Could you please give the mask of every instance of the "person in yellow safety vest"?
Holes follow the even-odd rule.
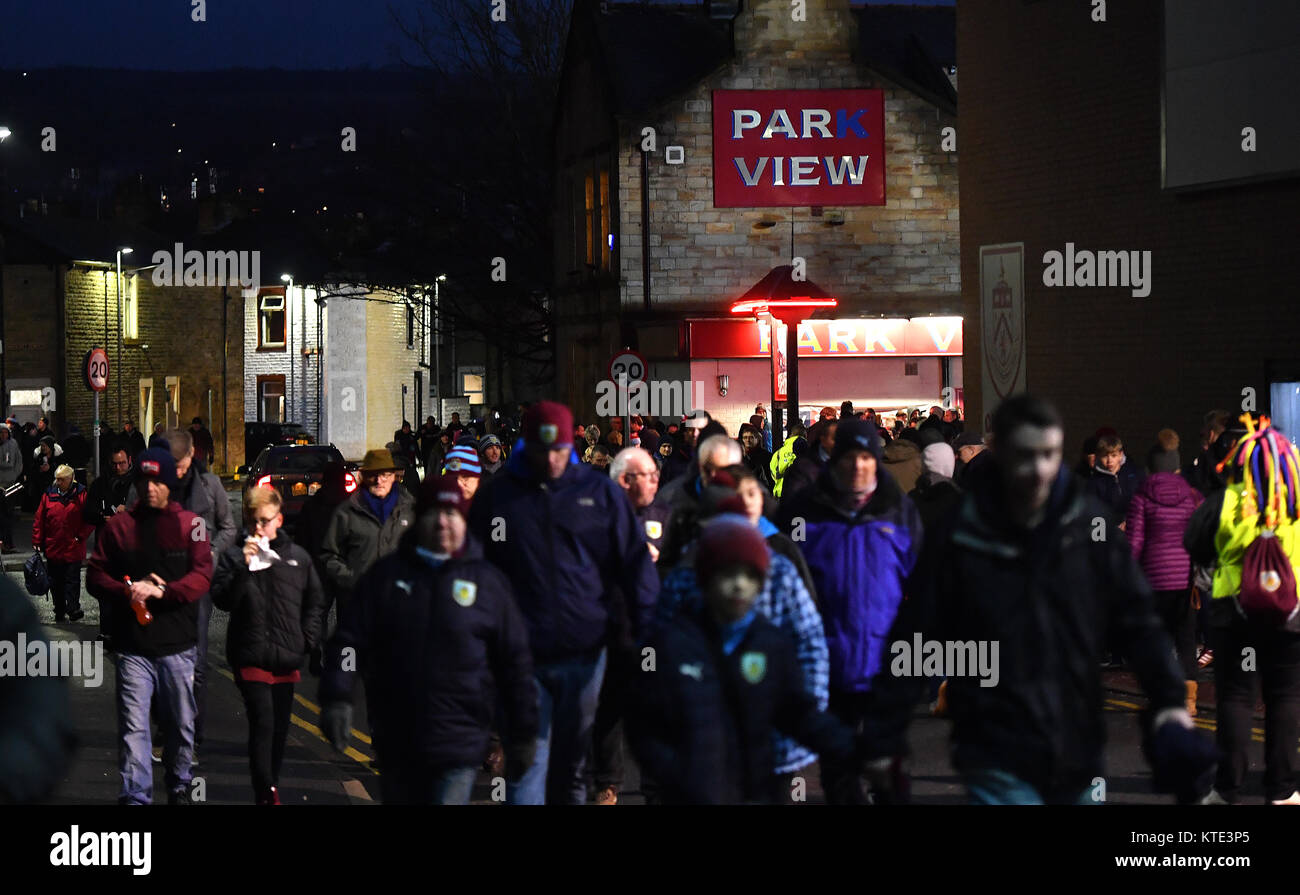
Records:
[[[1295,743],[1300,731],[1300,611],[1284,621],[1245,615],[1237,598],[1242,592],[1244,562],[1248,548],[1266,531],[1276,538],[1296,578],[1300,580],[1300,526],[1297,521],[1300,492],[1300,453],[1285,435],[1272,427],[1267,416],[1254,419],[1247,413],[1240,417],[1246,428],[1217,468],[1225,473],[1227,487],[1209,496],[1191,516],[1183,542],[1194,563],[1215,566],[1209,624],[1217,656],[1215,671],[1218,746],[1223,756],[1212,792],[1202,801],[1210,805],[1236,802],[1249,764],[1254,709],[1261,679],[1265,713],[1265,798],[1273,804],[1300,804]]]
[[[774,484],[773,493],[776,498],[781,497],[784,478],[787,471],[797,458],[807,447],[804,427],[802,423],[796,422],[791,428],[789,434],[782,445],[773,455],[769,464]]]

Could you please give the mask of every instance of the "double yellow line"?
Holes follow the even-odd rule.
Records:
[[[290,721],[296,726],[310,733],[325,743],[329,742],[317,725],[295,713],[291,713]],[[373,765],[372,757],[349,745],[344,749],[343,754],[357,762],[373,774],[378,774]],[[321,712],[320,707],[295,692],[294,700],[314,715],[315,720],[319,720]],[[373,746],[371,738],[362,731],[352,728],[351,735],[369,747]],[[235,678],[231,672],[224,668],[216,669],[225,677],[233,682]]]
[[[1105,703],[1108,708],[1119,709],[1140,710],[1145,708],[1146,706],[1107,696]],[[1217,731],[1217,725],[1215,721],[1196,716],[1193,720],[1197,727],[1210,731]],[[1264,732],[1262,728],[1252,727],[1252,740],[1256,742],[1264,742]]]

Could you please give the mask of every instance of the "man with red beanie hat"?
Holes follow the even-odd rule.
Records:
[[[513,453],[503,471],[481,485],[470,513],[469,529],[483,543],[486,557],[510,578],[528,629],[540,699],[536,762],[526,775],[508,774],[507,801],[513,804],[580,804],[586,801],[584,769],[605,667],[611,603],[616,588],[626,606],[636,640],[642,641],[650,633],[659,581],[635,513],[619,486],[608,477],[580,464],[573,450],[574,419],[569,408],[555,402],[540,402],[529,407],[523,422],[524,448]]]
[[[353,649],[369,695],[375,746],[383,771],[379,781],[385,804],[468,804],[479,765],[488,747],[496,705],[493,692],[501,695],[505,709],[501,730],[509,775],[521,775],[531,766],[536,748],[538,709],[527,630],[505,575],[483,557],[480,543],[467,533],[468,502],[453,476],[429,476],[422,485],[414,527],[403,536],[396,552],[377,561],[359,580],[353,602],[328,645],[321,685],[322,725],[329,740],[341,752],[350,743],[353,671],[342,662],[344,649]]]
[[[818,707],[816,697],[806,688],[793,637],[760,614],[754,605],[767,578],[772,559],[762,534],[742,515],[724,514],[704,526],[694,564],[701,600],[693,600],[653,639],[655,666],[638,674],[627,721],[633,748],[646,771],[661,788],[664,802],[697,804],[768,803],[784,800],[775,771],[773,728],[845,765],[865,752],[848,727]]]

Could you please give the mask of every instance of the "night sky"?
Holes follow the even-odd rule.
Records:
[[[377,67],[398,63],[398,50],[410,49],[391,21],[390,8],[409,21],[417,9],[427,9],[428,0],[206,0],[206,23],[191,22],[191,0],[27,0],[6,5],[0,36],[0,66],[7,70],[61,66],[186,71],[232,68],[336,69],[369,65]],[[955,0],[935,0],[912,5],[954,5]]]

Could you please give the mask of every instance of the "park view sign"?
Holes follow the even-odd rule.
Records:
[[[880,206],[885,204],[884,91],[877,89],[841,89],[837,90],[721,90],[713,92],[714,207]]]
[[[957,356],[963,354],[962,317],[934,317],[907,319],[884,319],[878,318],[823,320],[807,320],[798,324],[797,345],[799,358]],[[714,319],[689,321],[690,358],[765,358],[770,356],[770,328],[765,321]]]

